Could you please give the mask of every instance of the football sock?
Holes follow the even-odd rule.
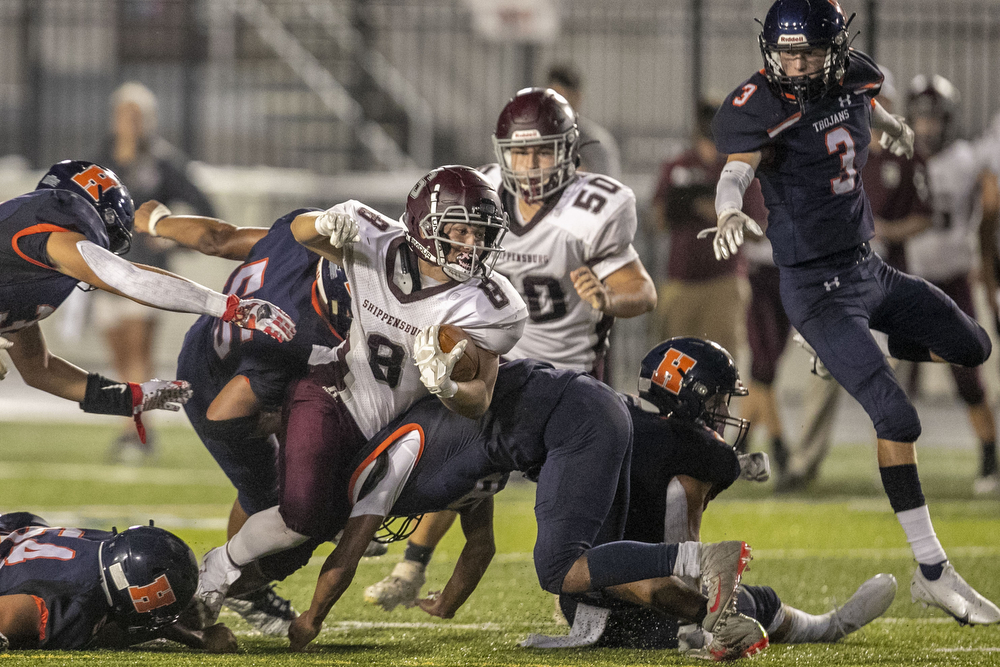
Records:
[[[702,543],[690,541],[681,543],[678,546],[676,560],[672,574],[682,578],[687,577],[693,579],[698,579],[701,575],[701,551]]]
[[[242,567],[261,557],[297,546],[307,541],[308,537],[300,534],[287,527],[276,506],[254,514],[249,517],[244,525],[229,542],[227,550],[230,558],[237,566]]]
[[[786,468],[788,460],[788,451],[781,436],[773,436],[771,443],[771,452],[779,471],[783,471]]]
[[[906,533],[907,540],[925,578],[933,581],[940,577],[947,556],[936,535],[931,522],[928,509],[926,505],[917,508],[896,513],[897,518]]]
[[[984,477],[997,473],[997,459],[996,442],[994,440],[981,442],[981,476]]]
[[[884,488],[897,518],[905,533],[915,558],[920,565],[923,574],[929,580],[934,580],[940,577],[943,564],[947,557],[934,531],[922,491],[916,465],[911,463],[903,465],[880,467],[880,473]]]
[[[839,638],[840,632],[834,621],[834,615],[832,611],[822,615],[812,615],[787,605],[782,605],[782,622],[788,621],[787,629],[784,636],[780,638],[781,643],[793,644],[827,642],[834,641]],[[769,633],[773,632],[773,628],[768,628]]]
[[[658,577],[671,576],[678,553],[678,544],[653,544],[630,541],[617,541],[608,543],[589,549],[586,553],[590,578],[590,590],[595,590],[611,586]]]
[[[426,567],[429,563],[435,550],[435,546],[423,546],[415,544],[411,541],[408,541],[404,554],[404,559],[418,563]]]

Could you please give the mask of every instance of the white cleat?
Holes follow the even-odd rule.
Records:
[[[726,541],[701,545],[701,593],[707,597],[707,613],[701,624],[706,631],[715,633],[717,624],[730,607],[734,607],[735,597],[740,580],[751,559],[751,548],[744,541]]]
[[[881,573],[864,582],[847,601],[844,605],[824,615],[831,621],[829,627],[824,635],[816,641],[820,642],[834,642],[858,630],[885,613],[893,601],[897,590],[897,582],[893,574]]]
[[[238,597],[224,599],[224,605],[237,613],[252,627],[266,636],[287,637],[291,623],[299,614],[291,605],[290,601],[281,597],[276,593],[273,584]]]
[[[391,611],[397,606],[401,604],[409,608],[416,605],[419,593],[426,580],[424,565],[413,561],[403,560],[395,566],[391,574],[382,580],[366,588],[364,592],[364,601],[380,606],[386,611]]]
[[[704,647],[687,651],[684,656],[715,661],[729,661],[751,657],[765,649],[769,644],[768,635],[759,622],[736,611],[733,604],[719,619],[714,633],[704,635],[704,639],[709,639],[709,643]]]
[[[993,473],[993,474],[977,478],[973,484],[973,494],[978,497],[987,496],[1000,496],[1000,473]]]
[[[226,545],[207,551],[200,567],[198,585],[194,598],[204,628],[215,624],[230,586],[240,577],[241,571],[231,560],[226,550]]]
[[[918,566],[911,581],[911,596],[914,603],[921,602],[924,607],[933,606],[945,611],[963,625],[975,625],[1000,623],[1000,608],[973,589],[954,569],[950,562],[946,562],[941,577],[934,581],[927,580]]]

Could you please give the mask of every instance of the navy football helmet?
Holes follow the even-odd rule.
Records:
[[[128,630],[154,630],[174,624],[193,597],[198,583],[198,564],[192,551],[182,540],[165,530],[150,526],[135,526],[115,535],[102,543],[100,553],[101,575],[105,593],[112,606],[114,619]]]
[[[134,219],[134,205],[128,190],[117,175],[111,170],[87,161],[66,160],[53,164],[37,185],[36,189],[56,189],[67,190],[81,196],[96,209],[106,227],[109,239],[109,251],[119,255],[126,253],[130,249]]]
[[[571,182],[578,166],[579,132],[575,112],[565,98],[553,90],[541,88],[526,88],[517,92],[500,113],[493,139],[494,150],[501,169],[504,188],[527,202],[540,201],[563,189]],[[553,167],[516,171],[512,169],[511,149],[517,147],[552,147],[555,160]]]
[[[803,111],[807,102],[816,100],[838,85],[847,70],[850,38],[848,31],[854,16],[847,18],[836,0],[777,0],[767,12],[758,40],[764,63],[764,71],[772,90],[779,96],[796,100]],[[796,76],[786,74],[781,64],[780,53],[809,51],[825,48],[826,54],[823,66],[818,73]]]
[[[497,192],[483,174],[472,168],[458,164],[436,168],[420,179],[410,191],[401,221],[407,227],[407,242],[423,259],[442,268],[446,275],[455,280],[463,282],[475,276],[488,277],[502,248],[500,244],[508,228],[507,217]],[[482,228],[482,243],[470,244],[457,242],[449,238],[445,232],[446,225],[458,223]],[[449,261],[448,257],[453,245],[463,249],[456,261]]]
[[[734,360],[726,350],[714,342],[692,337],[675,337],[658,344],[642,359],[639,380],[639,397],[653,405],[663,415],[690,421],[700,421],[723,436],[726,425],[737,427],[737,436],[732,444],[736,449],[741,447],[749,429],[749,420],[730,417],[728,408],[731,396],[745,396],[749,392],[742,383]]]
[[[907,95],[906,113],[917,134],[916,139],[919,144],[923,144],[930,155],[936,153],[954,139],[955,119],[960,101],[959,93],[952,83],[943,76],[937,75],[930,77],[921,74],[916,76],[911,82]],[[937,132],[932,134],[925,133],[916,120],[922,116],[938,120]]]
[[[23,511],[21,512],[12,512],[0,514],[0,535],[7,534],[26,527],[49,527],[50,524],[41,517],[32,513]]]

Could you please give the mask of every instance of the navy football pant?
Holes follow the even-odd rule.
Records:
[[[986,332],[939,289],[926,281],[890,268],[875,252],[859,250],[855,258],[812,262],[798,267],[781,267],[781,290],[782,302],[792,324],[816,351],[820,359],[839,383],[861,403],[873,422],[878,438],[902,442],[915,442],[921,430],[918,416],[868,329],[888,333],[890,350],[896,357],[909,360],[929,360],[929,352],[933,352],[950,363],[970,367],[982,364],[991,353],[991,342]]]
[[[535,509],[538,531],[534,554],[535,567],[542,589],[559,594],[564,579],[575,561],[588,549],[594,545],[622,539],[627,512],[632,434],[631,419],[623,402],[611,388],[583,375],[567,386],[543,433],[548,454],[538,477]]]

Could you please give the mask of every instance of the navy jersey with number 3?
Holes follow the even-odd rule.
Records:
[[[762,161],[756,172],[769,213],[767,235],[772,244],[775,263],[784,266],[796,265],[854,247],[872,238],[874,234],[872,213],[862,186],[861,170],[867,160],[873,99],[880,91],[883,75],[869,56],[852,49],[846,73],[839,88],[810,103],[802,113],[795,100],[780,97],[772,91],[762,70],[755,74],[726,98],[712,124],[717,149],[724,154],[762,152]]]

